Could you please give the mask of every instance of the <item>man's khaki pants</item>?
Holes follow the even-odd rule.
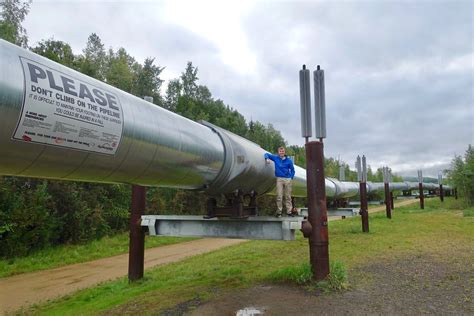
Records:
[[[282,213],[283,205],[283,195],[285,198],[285,202],[287,213],[291,212],[292,208],[291,196],[292,186],[292,179],[290,178],[277,178],[276,189],[277,198],[276,196],[277,211],[279,215],[280,214]]]

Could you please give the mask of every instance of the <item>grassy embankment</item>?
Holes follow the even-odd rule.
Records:
[[[54,268],[71,264],[84,262],[117,255],[127,253],[129,245],[129,233],[122,233],[117,235],[100,239],[81,245],[67,245],[50,248],[38,251],[29,256],[0,260],[0,278],[22,273],[30,272]],[[197,238],[160,237],[160,238],[146,238],[145,248],[149,248],[167,245],[192,240]]]
[[[208,300],[239,288],[246,288],[260,283],[275,282],[275,276],[281,277],[283,271],[289,268],[303,265],[308,262],[308,242],[300,234],[296,241],[289,242],[275,241],[252,241],[188,259],[181,262],[162,266],[146,271],[144,280],[130,285],[125,278],[81,291],[75,294],[48,304],[34,307],[30,312],[52,315],[75,314],[79,309],[82,314],[111,313],[154,313],[192,299]],[[473,209],[462,210],[454,199],[448,197],[442,206],[438,199],[427,199],[425,210],[420,210],[416,204],[395,209],[391,220],[387,219],[384,212],[370,215],[370,234],[361,233],[360,217],[330,223],[330,256],[332,260],[343,263],[349,273],[358,266],[369,263],[386,261],[415,255],[444,256],[446,250],[462,252],[466,256],[473,256],[465,249],[474,249],[474,224]]]

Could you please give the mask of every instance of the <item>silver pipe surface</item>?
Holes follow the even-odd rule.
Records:
[[[223,166],[224,150],[219,136],[209,128],[56,63],[0,39],[0,111],[1,115],[0,138],[0,174],[7,175],[109,183],[128,183],[197,189],[205,187],[215,179]]]

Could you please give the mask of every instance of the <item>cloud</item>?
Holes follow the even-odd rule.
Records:
[[[300,131],[298,72],[303,63],[313,70],[319,64],[325,69],[328,137],[325,141],[326,156],[339,157],[351,165],[357,154],[366,154],[373,169],[387,164],[396,172],[410,172],[422,167],[433,169],[447,167],[454,154],[463,153],[469,143],[474,144],[474,50],[473,3],[469,1],[394,2],[390,1],[325,2],[315,1],[253,1],[233,2],[203,1],[75,2],[34,1],[25,24],[32,42],[53,36],[71,44],[76,53],[82,50],[90,33],[95,32],[100,36],[107,47],[123,47],[140,62],[147,57],[156,57],[157,64],[166,67],[164,78],[169,79],[179,76],[188,61],[199,67],[200,83],[209,87],[213,95],[238,110],[247,118],[273,124],[291,144],[303,144]]]

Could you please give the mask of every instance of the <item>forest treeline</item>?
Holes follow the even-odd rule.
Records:
[[[286,146],[288,155],[292,155],[298,165],[305,167],[305,152],[302,146],[288,146],[280,132],[271,125],[252,120],[248,121],[237,111],[222,100],[214,98],[209,88],[200,83],[198,67],[189,60],[180,76],[170,81],[162,92],[163,81],[160,76],[165,66],[159,64],[155,57],[146,58],[142,63],[129,54],[125,48],[106,48],[99,35],[92,33],[85,41],[85,46],[80,54],[75,54],[67,42],[52,38],[42,40],[33,46],[29,46],[27,34],[21,24],[28,13],[30,3],[17,0],[6,0],[1,3],[0,37],[45,57],[139,97],[152,96],[154,104],[193,120],[205,120],[253,141],[270,152],[275,152],[279,146]],[[24,256],[35,250],[59,244],[79,243],[124,231],[128,228],[131,188],[124,184],[99,184],[14,177],[0,177],[0,257]],[[206,197],[203,193],[167,188],[147,188],[147,214],[204,214]],[[328,157],[325,161],[326,176],[338,177],[340,165],[344,165],[346,181],[357,181],[356,172],[349,170],[349,164]],[[274,208],[274,197],[262,196],[258,201],[261,212],[272,212]],[[369,168],[368,180],[373,181],[382,181],[382,170],[373,171]],[[402,180],[396,176],[393,180]]]

